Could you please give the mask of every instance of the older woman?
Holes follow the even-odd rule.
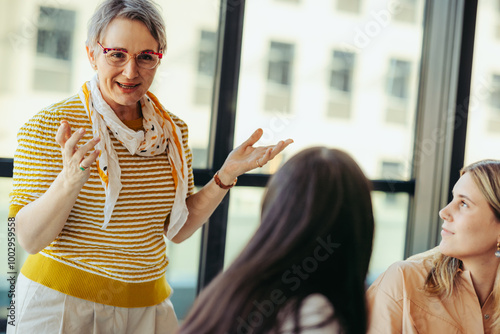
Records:
[[[150,0],[107,0],[100,5],[89,23],[87,46],[88,59],[98,74],[83,85],[79,93],[41,111],[22,127],[18,135],[19,145],[15,155],[14,188],[11,197],[10,217],[14,217],[19,244],[31,254],[25,262],[17,282],[15,326],[8,326],[8,333],[163,333],[176,331],[177,322],[169,297],[171,290],[165,279],[167,263],[163,233],[174,242],[181,242],[194,233],[209,217],[239,175],[268,162],[284,149],[292,140],[269,147],[252,147],[263,133],[258,129],[247,141],[233,151],[211,181],[194,195],[190,152],[187,140],[188,131],[184,122],[163,107],[149,89],[166,47],[165,28],[159,11]]]
[[[498,295],[500,287],[500,161],[492,160],[484,160],[467,166],[461,172],[461,176],[453,190],[453,200],[439,212],[443,220],[442,237],[439,247],[393,265],[373,283],[367,293],[370,307],[370,333],[438,333],[500,333],[500,301]]]

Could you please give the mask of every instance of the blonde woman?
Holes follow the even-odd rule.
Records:
[[[472,164],[462,169],[460,178],[453,188],[453,200],[438,213],[443,220],[440,245],[434,249],[412,257],[406,261],[395,263],[372,284],[367,293],[370,312],[370,327],[368,333],[423,333],[430,334],[475,333],[500,333],[500,304],[496,293],[500,288],[499,272],[500,254],[500,160],[484,160]]]

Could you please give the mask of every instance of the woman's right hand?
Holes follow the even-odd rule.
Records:
[[[99,136],[90,140],[82,146],[77,145],[84,136],[86,132],[84,128],[80,129],[71,134],[71,127],[66,120],[62,120],[56,136],[56,141],[61,147],[63,163],[63,169],[62,173],[66,179],[78,183],[81,187],[87,181],[90,175],[90,167],[96,160],[100,152],[99,150],[93,150],[96,144],[100,141]]]
[[[16,216],[16,235],[21,246],[30,254],[35,254],[50,244],[59,234],[62,230],[78,197],[83,186],[87,181],[90,175],[89,168],[80,169],[80,167],[89,167],[95,162],[99,154],[99,150],[93,150],[95,145],[99,142],[99,138],[94,138],[79,147],[78,144],[85,134],[85,129],[80,129],[72,133],[69,123],[63,119],[56,135],[56,141],[61,147],[63,163],[63,169],[43,195],[20,209]]]

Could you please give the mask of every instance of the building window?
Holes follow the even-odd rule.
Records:
[[[500,133],[500,74],[493,74],[491,77],[490,92],[491,92],[489,100],[490,110],[490,117],[488,118],[487,127],[488,132],[493,133]]]
[[[402,60],[395,59],[391,59],[390,62],[387,83],[387,94],[392,97],[403,99],[407,99],[409,94],[410,63],[410,62]]]
[[[335,50],[333,53],[329,82],[330,88],[330,96],[328,104],[327,114],[329,117],[342,118],[346,119],[350,117],[351,101],[351,97],[354,67],[355,57],[355,53]]]
[[[337,0],[336,7],[337,10],[346,12],[355,13],[360,13],[361,5],[361,0]]]
[[[290,86],[291,84],[292,67],[294,54],[294,46],[291,44],[282,43],[278,42],[271,42],[269,55],[268,78],[268,82],[272,83],[286,86]]]
[[[386,92],[388,97],[387,102],[386,115],[385,122],[402,125],[407,125],[409,116],[408,105],[410,88],[409,86],[410,82],[411,66],[411,62],[392,58],[394,59],[390,59],[386,85]]]
[[[202,30],[200,38],[199,54],[198,63],[198,73],[202,75],[213,77],[215,68],[216,52],[216,47],[217,37],[215,32],[211,31]]]
[[[37,43],[37,55],[41,55],[57,59],[67,60],[71,60],[71,53],[72,43],[75,21],[75,11],[46,7],[40,7],[40,11],[38,24]]]
[[[71,59],[75,25],[75,19],[76,15],[75,11],[61,9],[41,6],[39,12],[37,38],[36,59],[34,73],[34,89],[48,91],[67,91],[71,89]]]
[[[265,100],[265,110],[272,111],[290,112],[290,104],[292,80],[292,72],[294,56],[294,45],[292,44],[271,41],[270,45],[268,66],[267,75],[267,86]]]
[[[500,112],[500,75],[498,74],[493,74],[490,88],[491,92],[490,99],[490,103],[491,107],[499,110]]]
[[[398,9],[395,13],[394,18],[394,20],[401,22],[408,23],[416,23],[417,17],[417,0],[399,0],[398,3]]]
[[[200,34],[199,50],[198,54],[197,73],[197,81],[195,87],[194,103],[200,105],[207,105],[211,103],[212,98],[213,78],[215,70],[217,39],[217,34],[212,31],[202,30]]]
[[[345,92],[350,93],[352,89],[352,81],[353,77],[354,61],[355,57],[354,53],[341,51],[334,51],[332,61],[332,67],[330,79],[330,85],[331,89]]]

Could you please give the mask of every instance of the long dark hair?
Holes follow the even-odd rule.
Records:
[[[304,150],[293,157],[271,178],[263,203],[260,226],[243,251],[225,272],[217,276],[199,296],[180,330],[181,334],[265,333],[279,328],[283,308],[295,316],[295,333],[300,333],[299,312],[302,301],[316,292],[326,297],[336,312],[325,324],[335,319],[339,321],[345,333],[365,333],[367,328],[365,296],[365,280],[371,255],[374,226],[370,191],[371,185],[355,161],[347,154],[339,150],[316,147]]]

